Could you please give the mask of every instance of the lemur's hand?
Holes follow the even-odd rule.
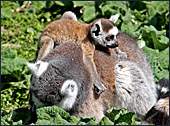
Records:
[[[117,58],[125,60],[127,60],[127,53],[123,52],[122,52],[117,46],[114,50],[116,54]]]

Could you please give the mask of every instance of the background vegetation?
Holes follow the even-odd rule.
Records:
[[[89,23],[98,18],[109,18],[111,15],[119,13],[120,17],[116,24],[120,30],[125,32],[130,35],[137,40],[140,47],[146,52],[148,60],[153,70],[155,81],[156,82],[162,78],[169,78],[169,1],[138,1],[140,2],[132,1],[103,1],[99,2],[73,1],[31,1],[1,1],[1,115],[4,119],[7,124],[14,124],[11,118],[6,118],[16,115],[16,111],[12,111],[12,110],[23,107],[28,107],[29,91],[31,71],[26,67],[26,62],[30,61],[30,63],[34,59],[38,41],[39,36],[47,24],[54,20],[59,19],[64,12],[69,10],[74,12],[77,16],[79,21],[85,23]],[[22,125],[22,121],[18,123]],[[9,112],[13,113],[10,116]]]

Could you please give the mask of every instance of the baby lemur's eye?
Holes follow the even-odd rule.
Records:
[[[106,37],[106,40],[109,41],[112,39],[110,37]]]
[[[105,38],[108,42],[109,41],[114,39],[114,35],[112,35]]]

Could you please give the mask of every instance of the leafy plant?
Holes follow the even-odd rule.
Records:
[[[7,49],[2,51],[1,54],[1,60],[2,58],[1,65],[1,73],[2,77],[1,90],[1,105],[3,108],[4,109],[9,110],[13,108],[15,106],[22,106],[27,104],[28,106],[28,93],[30,76],[31,76],[30,73],[26,67],[26,62],[28,61],[24,58],[17,57],[17,51],[10,48]]]
[[[31,123],[31,125],[117,125],[121,124],[128,125],[140,125],[141,123],[142,122],[135,121],[135,113],[129,112],[125,109],[117,109],[113,108],[109,110],[108,111],[109,116],[110,114],[111,120],[107,117],[104,117],[100,120],[98,121],[97,122],[95,117],[88,118],[84,118],[82,117],[79,119],[74,116],[72,116],[64,110],[56,106],[50,106],[48,107],[43,107],[36,110],[37,115],[37,119],[36,123]],[[25,124],[23,125],[30,123],[29,121],[30,119],[30,113],[29,109],[25,108],[20,108],[4,116],[3,116],[2,120],[1,125],[20,125]]]
[[[34,59],[37,47],[38,39],[46,25],[55,20],[60,18],[63,13],[68,10],[72,11],[77,15],[78,21],[85,23],[89,23],[98,18],[108,18],[112,15],[119,13],[120,16],[116,24],[119,29],[136,39],[139,45],[145,52],[154,74],[154,78],[156,82],[163,78],[169,79],[169,1],[1,1],[1,72],[1,117],[3,118],[2,123],[10,125],[17,124],[26,124],[26,121],[19,116],[21,120],[12,118],[16,114],[12,114],[13,110],[17,112],[17,108],[24,107],[28,107],[29,90],[31,73],[25,63],[29,61],[31,63]],[[105,116],[100,122],[95,122],[95,119],[86,119],[82,118],[79,120],[74,117],[68,115],[69,120],[61,115],[54,115],[66,121],[64,123],[75,124],[95,124],[108,124],[112,125],[112,123],[117,124],[127,124],[129,125],[135,123],[133,119],[135,114],[126,112],[122,115],[118,114],[119,110],[114,109],[111,114],[114,118],[110,120]],[[51,120],[47,121],[45,119],[35,123],[44,124],[51,123]],[[53,119],[53,123],[62,123],[53,118],[48,113],[47,116]],[[125,117],[129,118],[128,121],[123,121]],[[118,112],[114,117],[113,114],[114,112]]]

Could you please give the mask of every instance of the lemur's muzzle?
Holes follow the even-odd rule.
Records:
[[[108,48],[113,48],[118,47],[119,43],[118,45],[118,41],[114,41],[116,42],[111,45],[107,45]]]

